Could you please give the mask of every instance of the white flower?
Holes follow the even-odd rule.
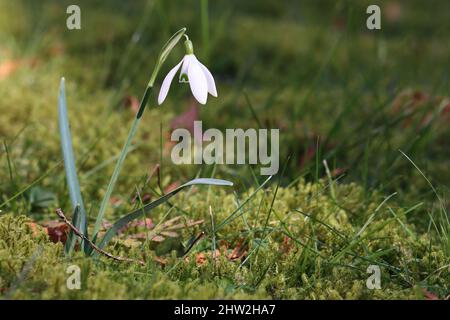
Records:
[[[158,98],[158,104],[161,105],[166,98],[173,79],[178,70],[181,68],[179,79],[180,83],[185,82],[189,83],[192,93],[198,102],[206,105],[208,93],[217,98],[217,92],[214,79],[211,73],[196,57],[193,53],[191,40],[186,40],[185,44],[187,53],[181,61],[173,68],[168,73],[163,81]]]

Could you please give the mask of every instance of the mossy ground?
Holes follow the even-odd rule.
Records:
[[[420,288],[427,288],[442,296],[448,293],[450,281],[446,256],[441,247],[431,235],[417,233],[413,225],[407,224],[406,214],[414,214],[390,201],[383,210],[377,209],[383,199],[379,194],[365,200],[363,190],[355,185],[335,185],[333,199],[325,183],[311,184],[301,182],[289,189],[279,188],[273,208],[273,214],[266,225],[274,190],[268,189],[253,197],[231,223],[219,229],[220,224],[236,206],[236,198],[222,191],[207,200],[202,194],[202,190],[194,190],[190,196],[182,195],[173,203],[190,213],[194,219],[205,219],[205,237],[197,247],[184,258],[178,257],[174,251],[166,257],[167,263],[162,267],[153,261],[154,252],[147,241],[132,247],[121,239],[107,249],[112,253],[133,258],[146,258],[146,266],[113,261],[104,257],[96,261],[79,254],[69,259],[64,256],[62,245],[51,243],[43,231],[29,226],[29,219],[23,216],[3,215],[0,219],[1,286],[11,290],[7,295],[13,298],[133,298],[200,298],[323,299],[420,298],[423,294]],[[80,290],[67,290],[67,266],[77,264],[81,268],[82,286]],[[374,264],[381,266],[381,290],[370,290],[366,287],[367,267]],[[214,207],[216,226],[215,238],[220,239],[215,259],[211,256],[212,232],[208,210],[209,205]],[[229,259],[230,251],[245,239],[247,253],[235,260]],[[32,265],[22,281],[20,274],[28,260]],[[163,209],[155,214],[155,220],[165,214]],[[360,234],[360,231],[373,214],[373,219]],[[299,212],[308,212],[312,219]],[[35,259],[29,259],[36,251]],[[200,262],[198,256],[204,252]]]
[[[423,298],[423,289],[443,299],[449,295],[450,237],[448,219],[449,148],[449,77],[450,63],[448,1],[435,1],[434,6],[417,1],[393,1],[384,7],[383,31],[369,32],[365,27],[365,9],[371,1],[327,1],[302,3],[295,1],[210,1],[210,37],[203,38],[198,1],[107,1],[80,1],[83,18],[81,31],[68,31],[65,25],[67,1],[0,1],[0,135],[3,145],[0,156],[0,292],[4,297],[45,299],[52,298],[189,298],[366,299]],[[208,64],[217,80],[220,99],[210,99],[207,107],[198,110],[205,127],[226,128],[279,127],[281,160],[291,156],[284,175],[276,177],[237,212],[237,218],[212,233],[209,206],[213,210],[215,226],[220,225],[264,180],[256,166],[179,166],[171,165],[167,139],[173,119],[194,105],[186,87],[174,85],[164,107],[155,108],[155,99],[151,100],[114,193],[114,201],[106,216],[110,222],[131,210],[136,187],[154,200],[158,186],[154,178],[145,186],[146,177],[156,164],[160,164],[163,188],[198,175],[224,178],[235,182],[234,188],[200,187],[173,197],[174,208],[160,207],[150,215],[156,223],[175,217],[205,220],[202,225],[184,231],[180,238],[158,246],[145,240],[136,246],[119,238],[107,248],[111,253],[146,260],[146,266],[87,258],[80,253],[70,258],[64,256],[62,245],[50,242],[43,231],[30,227],[30,223],[56,219],[55,208],[70,209],[58,135],[57,102],[59,78],[65,75],[70,120],[82,192],[92,225],[118,153],[127,134],[134,113],[127,100],[141,95],[161,46],[172,32],[186,25],[200,60]],[[68,290],[66,267],[76,263],[82,270],[82,290]],[[379,265],[382,271],[381,290],[366,289],[367,266]],[[175,251],[203,229],[205,235],[184,259]],[[402,149],[434,184],[440,201],[417,168],[397,150]],[[247,250],[243,258],[232,260],[226,257],[240,244]],[[321,161],[325,158],[338,181],[330,182]],[[163,73],[183,55],[181,49],[170,56]],[[212,260],[213,235],[220,255]],[[152,259],[156,254],[167,260],[163,267]]]

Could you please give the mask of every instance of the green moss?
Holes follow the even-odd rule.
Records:
[[[114,157],[119,153],[134,113],[123,102],[129,95],[140,98],[158,51],[174,29],[187,25],[200,60],[206,59],[198,30],[202,29],[194,6],[188,0],[165,3],[145,16],[160,15],[165,19],[143,19],[144,1],[95,3],[80,0],[80,6],[90,13],[84,16],[82,32],[67,31],[63,23],[67,17],[64,4],[55,0],[40,1],[0,1],[0,62],[17,61],[21,67],[0,81],[0,138],[8,147],[8,157],[1,146],[0,157],[0,293],[19,298],[266,298],[295,299],[372,299],[421,297],[421,287],[445,298],[449,291],[448,212],[439,212],[435,196],[415,167],[397,152],[402,148],[426,174],[446,200],[449,175],[447,91],[445,71],[449,69],[447,4],[432,13],[438,18],[429,21],[421,1],[402,3],[402,16],[397,22],[383,21],[383,32],[366,32],[362,14],[368,1],[351,5],[336,1],[306,2],[232,1],[211,3],[209,67],[216,78],[221,99],[210,99],[198,116],[207,128],[254,128],[257,122],[241,92],[245,87],[258,119],[264,127],[280,128],[281,160],[292,154],[282,185],[292,182],[301,174],[306,179],[289,188],[280,188],[267,224],[274,186],[261,191],[240,210],[234,220],[220,228],[215,236],[221,254],[215,262],[211,258],[212,236],[209,206],[213,208],[216,226],[220,225],[237,206],[236,197],[231,190],[199,188],[176,196],[168,218],[179,215],[206,221],[200,228],[183,231],[180,238],[162,248],[148,242],[132,248],[121,238],[106,248],[114,254],[149,261],[145,267],[117,263],[103,257],[95,262],[79,253],[69,259],[64,256],[61,245],[49,242],[44,232],[30,228],[30,221],[55,219],[55,207],[70,208],[63,168],[60,164],[37,184],[40,188],[55,195],[58,203],[46,203],[46,207],[34,207],[28,193],[17,194],[62,160],[57,127],[57,95],[60,76],[66,76],[69,113],[81,189],[92,223],[112,171]],[[172,119],[192,106],[188,87],[174,86],[164,106],[156,108],[155,93],[152,97],[113,195],[115,201],[105,215],[110,222],[132,209],[136,186],[141,187],[155,164],[162,162],[162,186],[191,179],[200,170],[203,177],[213,175],[233,181],[241,204],[252,192],[253,178],[248,166],[172,166],[168,137]],[[181,250],[181,246],[202,229],[207,233],[185,260],[173,251],[164,256],[168,263],[163,268],[153,261],[154,254],[173,249]],[[326,158],[331,168],[346,170],[345,184],[335,184],[333,197],[324,182],[309,183],[325,176],[321,160]],[[379,264],[382,271],[382,290],[366,289],[367,265]],[[66,268],[75,263],[82,269],[82,290],[68,290]],[[246,243],[247,263],[226,258],[240,242]],[[168,212],[167,205],[153,210],[150,217],[159,223]],[[157,187],[154,177],[142,192],[155,199]],[[182,56],[182,48],[170,58],[161,75]],[[386,194],[398,193],[375,213]],[[198,266],[195,255],[204,252],[206,262]],[[357,237],[373,213],[373,219]],[[419,207],[408,213],[409,208],[420,203]],[[163,129],[160,147],[160,123]]]
[[[96,261],[79,253],[70,259],[64,257],[61,245],[50,243],[42,230],[31,228],[28,219],[22,216],[4,215],[0,217],[0,273],[3,288],[16,287],[11,294],[16,298],[111,299],[129,298],[133,299],[186,298],[193,299],[230,298],[295,299],[354,299],[417,298],[417,287],[424,287],[443,296],[448,290],[448,257],[433,241],[433,233],[409,235],[404,228],[415,229],[405,221],[401,224],[384,208],[379,210],[358,241],[344,254],[336,258],[346,248],[383,199],[376,194],[364,205],[362,189],[355,185],[335,185],[336,201],[331,197],[323,184],[312,184],[301,181],[297,186],[280,189],[268,225],[272,230],[267,237],[263,228],[270,206],[272,190],[268,189],[254,197],[243,209],[243,216],[232,221],[216,233],[220,254],[214,262],[210,255],[211,235],[205,223],[207,235],[186,258],[180,258],[174,252],[165,257],[168,262],[163,268],[152,261],[154,254],[147,245],[137,247],[112,244],[108,249],[112,253],[135,258],[146,257],[147,265],[143,267],[136,264],[118,263],[103,257]],[[206,200],[201,191],[196,190],[189,196],[176,197],[175,204],[196,219],[209,219],[208,206],[213,205],[217,225],[226,218],[235,206],[234,198],[221,190]],[[82,276],[82,290],[68,290],[66,268],[73,263],[80,267]],[[371,263],[381,266],[381,290],[366,289],[367,268]],[[241,265],[243,260],[231,261],[226,257],[240,240],[245,238],[248,245],[247,252],[251,254],[246,264]],[[29,273],[17,284],[19,274],[39,246],[43,251],[35,260]],[[402,209],[388,203],[400,219],[405,220]],[[198,265],[196,255],[201,252],[205,255],[205,263]],[[298,208],[316,219],[307,218],[293,209]],[[156,222],[166,211],[161,210],[153,215]],[[256,209],[262,199],[262,211],[258,214]],[[337,232],[343,233],[344,238],[338,237]]]

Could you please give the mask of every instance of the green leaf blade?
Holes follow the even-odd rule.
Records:
[[[132,221],[141,217],[143,214],[148,212],[160,205],[168,201],[168,200],[179,192],[188,187],[196,185],[203,185],[226,186],[233,186],[232,182],[226,180],[206,178],[199,178],[190,181],[182,185],[152,202],[148,204],[141,208],[131,212],[120,219],[109,229],[99,244],[99,248],[104,248],[107,243],[116,235],[118,231]]]
[[[60,91],[58,101],[58,118],[60,133],[60,137],[67,183],[71,202],[74,215],[72,219],[74,224],[83,234],[87,236],[87,229],[86,212],[82,198],[78,179],[76,171],[75,161],[67,111],[67,105],[65,91],[65,81],[62,77],[60,84]],[[75,246],[76,236],[71,232],[70,232],[65,248],[66,253],[70,254]]]
[[[135,135],[147,104],[155,80],[162,65],[170,53],[171,51],[183,36],[187,28],[182,28],[173,35],[163,47],[159,56],[155,67],[141,101],[138,111],[129,131],[128,135],[114,169],[109,182],[104,196],[101,203],[94,227],[92,240],[95,244],[97,241],[97,236],[99,231],[106,211],[109,204],[109,201],[121,171],[126,157],[131,146],[132,141]]]
[[[184,35],[186,31],[186,28],[183,28],[179,30],[174,34],[172,36],[165,44],[161,50],[153,72],[149,81],[148,86],[149,87],[153,87],[153,85],[156,79],[156,77],[161,67],[165,61],[172,50],[177,44]]]

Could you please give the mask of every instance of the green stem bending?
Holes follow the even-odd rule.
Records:
[[[201,18],[202,38],[202,42],[204,49],[204,59],[206,63],[209,63],[209,17],[208,0],[201,0]]]
[[[141,101],[139,109],[133,122],[127,138],[115,167],[106,191],[105,196],[104,196],[97,216],[92,238],[94,243],[95,243],[111,196],[123,165],[133,138],[135,136],[137,129],[146,107],[152,88],[161,67],[171,51],[179,41],[186,31],[186,28],[182,28],[173,35],[163,47],[161,51],[151,76]]]
[[[106,193],[102,201],[99,212],[97,216],[96,221],[94,228],[93,237],[94,243],[97,235],[100,229],[103,218],[115,185],[119,176],[121,170],[125,159],[128,153],[129,148],[134,137],[143,114],[147,103],[150,96],[151,87],[147,87],[141,102],[139,110],[133,122],[126,141],[123,147],[120,155],[115,167],[106,191]]]

